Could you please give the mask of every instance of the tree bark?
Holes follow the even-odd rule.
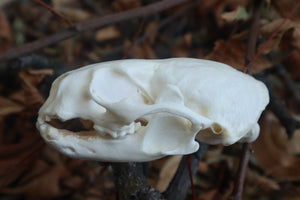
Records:
[[[112,166],[115,178],[115,186],[116,190],[117,200],[160,200],[164,199],[162,195],[159,191],[149,184],[144,174],[143,163],[129,162],[131,163],[112,163],[111,166]]]

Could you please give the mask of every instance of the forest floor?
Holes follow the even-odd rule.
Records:
[[[43,1],[50,6],[52,12],[38,1],[34,0],[0,1],[0,200],[75,199],[73,200],[115,199],[114,177],[109,163],[105,163],[68,158],[44,143],[35,127],[38,111],[48,95],[51,82],[62,73],[92,63],[130,58],[156,59],[174,57],[189,57],[214,60],[225,63],[239,70],[245,71],[245,66],[250,62],[247,71],[251,74],[263,74],[269,84],[273,101],[260,118],[261,133],[257,140],[252,144],[242,200],[300,200],[300,132],[299,128],[300,108],[300,1],[291,0],[263,1],[237,0],[216,0],[186,1],[170,8],[151,13],[146,12],[136,16],[125,15],[127,19],[117,16],[115,20],[109,17],[103,21],[93,21],[94,18],[120,13],[133,9],[139,9],[157,2],[152,0],[104,0],[100,1],[90,0],[49,0]],[[197,200],[216,200],[229,199],[235,184],[239,162],[241,158],[242,144],[238,143],[230,146],[210,145],[199,165],[194,181],[195,192]],[[162,192],[166,189],[177,169],[182,156],[171,156],[149,163],[148,182]],[[193,199],[192,189],[185,199]],[[65,30],[70,30],[76,26],[76,30],[70,33]],[[249,39],[251,35],[255,35],[254,39]],[[38,45],[31,43],[38,40]],[[40,42],[39,38],[47,38]],[[69,36],[63,37],[68,32]]]

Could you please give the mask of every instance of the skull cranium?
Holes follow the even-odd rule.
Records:
[[[167,155],[182,154],[188,154],[197,150],[199,146],[195,139],[212,144],[222,143],[228,145],[240,140],[253,141],[258,136],[259,128],[257,121],[269,100],[268,92],[263,83],[224,64],[211,61],[187,58],[175,58],[159,60],[125,60],[106,62],[92,65],[69,72],[60,76],[53,84],[49,97],[40,110],[37,126],[45,140],[62,152],[74,157],[110,161],[147,161],[157,159]],[[64,129],[57,128],[49,123],[53,119],[64,121],[77,118],[90,121],[93,129],[84,131],[74,132]]]

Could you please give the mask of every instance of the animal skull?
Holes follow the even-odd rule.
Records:
[[[229,145],[239,141],[246,141],[250,142],[256,139],[259,133],[258,118],[269,101],[268,91],[263,83],[224,64],[211,61],[187,58],[173,58],[158,60],[121,60],[90,65],[67,73],[62,75],[53,83],[49,97],[40,110],[37,125],[43,138],[63,153],[73,157],[106,161],[148,161],[160,158],[167,155],[182,154],[189,154],[196,151],[199,146],[195,139],[211,144],[223,143],[225,145]],[[54,119],[64,121],[76,118],[92,122],[92,129],[85,131],[74,132],[69,130],[58,128],[49,122]]]

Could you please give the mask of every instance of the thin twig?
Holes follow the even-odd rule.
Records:
[[[185,14],[192,9],[193,9],[203,0],[195,0],[197,1],[193,1],[190,5],[187,5],[181,8],[176,12],[164,19],[160,21],[157,27],[150,30],[150,31],[138,38],[137,39],[135,43],[135,46],[140,44],[142,43],[154,34],[169,24],[175,21],[176,19]],[[115,54],[125,50],[131,48],[131,45],[123,45],[111,49],[109,50],[105,50],[101,53],[102,57],[103,57]]]
[[[285,68],[286,67],[280,64],[275,65],[273,68],[276,74],[281,78],[283,83],[288,91],[294,98],[295,100],[298,104],[300,107],[300,95],[299,91],[296,87],[296,86],[295,82],[294,82],[289,74]]]
[[[249,37],[247,46],[247,50],[245,59],[245,63],[246,67],[244,69],[244,73],[252,74],[253,63],[252,61],[254,58],[256,46],[257,39],[259,34],[260,20],[261,12],[260,10],[261,0],[256,0],[254,3],[254,11],[250,29],[249,33]]]
[[[246,67],[244,68],[244,72],[247,73],[251,73],[252,71],[253,66],[253,62],[251,62],[254,58],[256,46],[256,42],[258,37],[259,32],[258,31],[260,24],[260,18],[261,12],[260,8],[261,6],[262,0],[256,0],[254,3],[254,11],[252,19],[252,21],[249,33],[249,38],[248,42],[246,55],[245,59],[245,63]],[[250,155],[251,144],[246,142],[243,146],[242,157],[239,164],[239,167],[232,194],[233,195],[229,198],[236,200],[240,200],[242,196],[244,185],[247,168]]]
[[[288,109],[285,104],[284,104],[276,97],[274,93],[269,79],[267,76],[266,72],[262,72],[260,73],[255,75],[254,77],[264,82],[268,89],[269,90],[270,100],[268,107],[274,114],[279,120],[281,124],[285,127],[286,132],[289,138],[292,138],[293,134],[294,134],[295,130],[300,128],[300,121],[297,120],[292,117],[288,110]],[[268,70],[267,71],[273,70],[272,69],[272,68]]]
[[[67,29],[49,36],[42,38],[30,43],[25,44],[15,48],[9,50],[1,54],[0,55],[0,62],[7,61],[11,59],[19,57],[26,54],[31,53],[37,50],[47,46],[61,41],[75,36],[79,34],[88,30],[97,29],[101,28],[105,26],[119,22],[136,18],[145,17],[158,13],[173,7],[179,5],[189,0],[164,0],[149,5],[121,12],[100,17],[83,22],[78,23],[74,25],[74,28]]]
[[[286,16],[279,25],[267,40],[258,51],[255,55],[253,59],[250,61],[246,67],[246,72],[247,70],[247,69],[251,67],[251,65],[255,62],[262,52],[269,44],[273,38],[275,38],[282,27],[286,22],[287,20],[291,18],[292,14],[293,15],[300,5],[300,0],[298,0],[297,4],[294,7],[287,17]]]
[[[188,168],[190,179],[193,197],[193,200],[196,200],[197,199],[195,189],[193,178],[192,166],[191,165],[191,157],[193,156],[189,155],[188,154],[187,165],[188,163]]]
[[[234,189],[232,194],[231,199],[236,200],[240,200],[242,196],[245,179],[248,163],[250,155],[251,143],[245,143],[244,145],[243,143],[242,157],[240,161],[237,179],[235,180]]]
[[[74,24],[68,19],[64,16],[53,9],[53,8],[42,1],[40,0],[32,0],[35,2],[46,8],[55,15],[62,19],[64,21],[69,25],[71,26],[69,27],[74,27]]]
[[[34,142],[34,144],[31,149],[21,155],[22,159],[17,162],[15,166],[8,170],[4,176],[4,177],[1,178],[0,183],[0,191],[12,180],[16,177],[14,176],[19,174],[18,173],[21,169],[21,171],[27,169],[41,152],[42,148],[45,144],[45,142],[39,138]]]
[[[135,34],[132,42],[130,45],[130,48],[127,49],[127,51],[125,51],[123,58],[124,59],[128,58],[129,56],[132,52],[136,44],[136,42],[143,29],[144,23],[144,21],[142,21],[139,26],[138,30]]]

